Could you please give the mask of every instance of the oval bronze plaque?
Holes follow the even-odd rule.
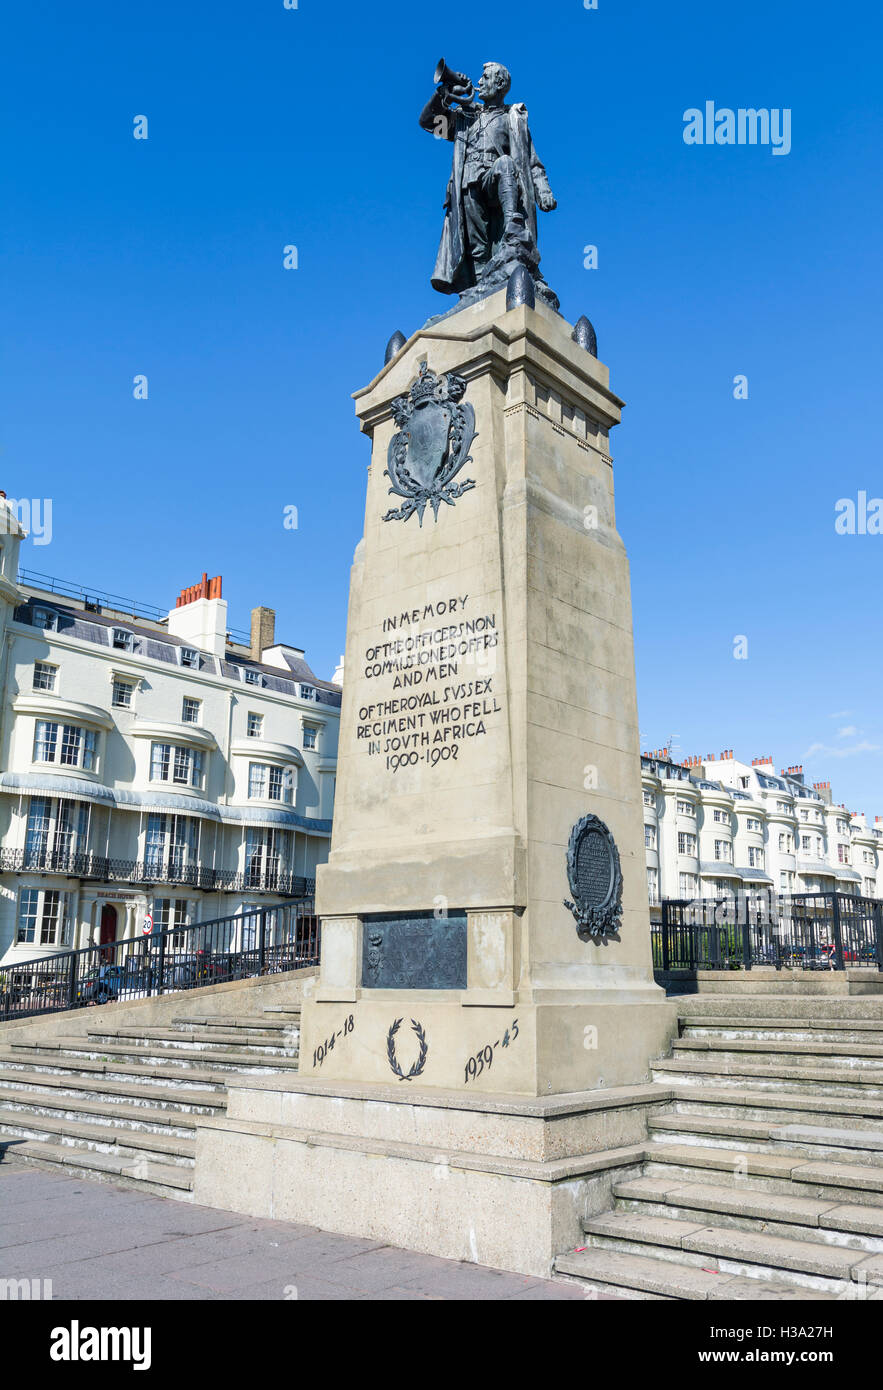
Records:
[[[609,936],[618,932],[622,910],[622,877],[618,850],[609,829],[597,816],[590,814],[578,821],[572,829],[567,850],[567,874],[574,901],[565,900],[565,906],[570,909],[576,919],[578,933],[583,939]]]

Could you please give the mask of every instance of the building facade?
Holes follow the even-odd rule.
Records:
[[[0,537],[0,682],[0,964],[140,935],[150,919],[154,928],[185,925],[311,892],[317,864],[327,858],[333,809],[340,703],[340,687],[314,676],[301,650],[276,641],[272,610],[253,610],[251,640],[233,641],[218,577],[184,589],[168,616],[79,593],[76,588],[18,573],[21,528],[1,497],[5,518]]]
[[[802,766],[793,766],[777,773],[771,757],[755,758],[750,765],[735,759],[732,751],[674,762],[666,749],[642,755],[645,847],[649,902],[654,907],[663,899],[718,898],[742,892],[803,893],[836,891],[883,898],[883,817],[870,826],[864,817],[833,803],[830,782],[805,785]]]

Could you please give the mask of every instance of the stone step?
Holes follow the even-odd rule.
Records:
[[[836,1162],[829,1159],[814,1160],[802,1154],[768,1150],[755,1151],[748,1148],[726,1148],[717,1146],[654,1141],[647,1147],[643,1177],[680,1177],[687,1181],[703,1182],[736,1187],[742,1183],[747,1191],[759,1189],[783,1195],[806,1196],[843,1202],[848,1200],[843,1194],[852,1190],[864,1205],[883,1206],[883,1166],[851,1162]]]
[[[185,1138],[161,1135],[151,1131],[121,1130],[107,1126],[44,1116],[35,1116],[0,1104],[0,1138],[14,1136],[46,1142],[54,1142],[135,1159],[142,1158],[146,1160],[164,1159],[172,1165],[193,1167],[195,1159],[195,1137]]]
[[[178,1200],[192,1200],[193,1170],[178,1166],[117,1156],[50,1142],[10,1139],[5,1147],[9,1159],[55,1170],[59,1169],[73,1176],[111,1181],[124,1186],[133,1187]]]
[[[783,1058],[793,1065],[805,1063],[809,1065],[836,1064],[848,1069],[860,1065],[881,1069],[883,1065],[883,1046],[865,1042],[836,1042],[788,1040],[767,1041],[750,1038],[718,1038],[689,1036],[675,1039],[673,1043],[673,1055],[712,1055],[723,1061],[741,1061],[747,1056],[774,1062]]]
[[[654,1081],[703,1084],[709,1083],[717,1087],[742,1084],[747,1079],[754,1090],[765,1087],[819,1095],[844,1096],[864,1095],[883,1098],[883,1071],[863,1067],[839,1069],[757,1059],[736,1061],[709,1056],[696,1060],[676,1056],[651,1062],[651,1074]]]
[[[801,1042],[868,1043],[883,1047],[883,1021],[857,1019],[838,1020],[727,1018],[686,1018],[679,1021],[684,1038],[740,1038],[771,1042],[786,1041]]]
[[[86,1120],[95,1124],[99,1124],[112,1133],[131,1129],[184,1138],[195,1138],[197,1117],[188,1111],[154,1109],[145,1104],[126,1104],[124,1100],[113,1102],[101,1101],[91,1094],[80,1098],[65,1095],[55,1096],[46,1091],[16,1089],[0,1090],[0,1108],[32,1116],[74,1121]],[[224,1108],[219,1106],[214,1113],[221,1114]]]
[[[299,1010],[283,1017],[276,1017],[261,1015],[246,1018],[226,1017],[221,1015],[184,1018],[174,1018],[170,1021],[174,1027],[182,1032],[189,1031],[207,1034],[217,1030],[248,1034],[253,1031],[273,1034],[299,1028],[300,1014]]]
[[[873,1020],[883,1027],[883,998],[879,994],[863,995],[842,995],[833,997],[797,995],[783,992],[776,994],[765,994],[761,1000],[749,993],[669,995],[670,1002],[676,1004],[679,1018],[684,1021],[697,1017],[706,1018],[790,1018],[822,1020]]]
[[[662,1142],[713,1144],[717,1142],[726,1147],[732,1139],[745,1140],[745,1147],[755,1151],[779,1152],[783,1150],[816,1159],[830,1157],[858,1163],[880,1164],[883,1160],[883,1130],[851,1130],[819,1125],[781,1124],[738,1118],[686,1115],[681,1112],[653,1115],[647,1124],[652,1139],[662,1138]]]
[[[36,1070],[0,1067],[0,1100],[4,1100],[9,1089],[17,1092],[22,1087],[32,1091],[45,1089],[45,1093],[90,1098],[100,1096],[111,1102],[118,1101],[176,1112],[220,1115],[226,1109],[226,1089],[214,1080],[199,1089],[192,1085],[192,1074],[187,1075],[187,1085],[158,1085],[152,1075],[143,1086],[136,1078],[107,1077],[98,1069],[82,1073],[78,1071]]]
[[[240,1034],[229,1032],[207,1034],[156,1029],[125,1029],[111,1030],[89,1029],[87,1035],[89,1042],[96,1046],[137,1045],[154,1051],[158,1048],[180,1051],[191,1057],[201,1055],[210,1057],[218,1051],[223,1055],[232,1050],[243,1049],[257,1057],[270,1056],[296,1057],[298,1053],[297,1036],[289,1043],[287,1033]]]
[[[299,1063],[297,1056],[273,1056],[224,1048],[214,1052],[196,1052],[189,1048],[164,1047],[160,1042],[98,1042],[94,1040],[64,1037],[38,1044],[15,1042],[0,1052],[0,1062],[9,1063],[21,1058],[45,1061],[53,1056],[63,1065],[96,1062],[137,1062],[146,1068],[191,1069],[196,1061],[204,1072],[236,1072],[247,1069],[251,1072],[296,1072]]]
[[[870,1128],[869,1122],[883,1121],[883,1098],[863,1095],[849,1096],[815,1095],[806,1091],[795,1093],[772,1089],[752,1089],[731,1085],[718,1088],[704,1085],[686,1084],[668,1088],[674,1113],[727,1116],[778,1123],[801,1123],[839,1127]]]
[[[163,1055],[148,1057],[131,1056],[131,1050],[120,1057],[119,1052],[79,1051],[49,1045],[39,1051],[20,1049],[0,1051],[0,1067],[6,1070],[17,1068],[39,1071],[104,1075],[118,1079],[134,1078],[160,1086],[203,1085],[220,1090],[225,1084],[224,1079],[233,1068],[214,1063],[209,1065],[202,1059],[199,1067],[194,1066],[190,1059],[180,1059]],[[277,1067],[270,1067],[262,1062],[252,1071],[277,1071]],[[290,1068],[296,1071],[296,1064]]]
[[[574,1251],[557,1257],[554,1263],[556,1273],[578,1280],[590,1289],[641,1299],[724,1301],[747,1300],[833,1300],[837,1295],[771,1280],[746,1277],[656,1258],[623,1253],[612,1249],[593,1248]]]
[[[883,1253],[883,1208],[814,1198],[771,1193],[763,1191],[662,1178],[642,1178],[617,1182],[613,1189],[617,1209],[643,1212],[649,1216],[662,1216],[801,1239],[808,1238],[871,1253]]]
[[[587,1218],[583,1223],[590,1246],[618,1250],[624,1253],[666,1259],[704,1269],[710,1262],[718,1270],[844,1295],[854,1282],[883,1286],[883,1256],[807,1239],[791,1239],[765,1233],[703,1224],[699,1221],[647,1216],[640,1212],[618,1210],[605,1215]]]

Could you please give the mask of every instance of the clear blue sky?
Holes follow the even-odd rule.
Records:
[[[343,646],[349,563],[361,528],[368,444],[355,425],[350,393],[374,376],[392,330],[412,331],[447,302],[429,287],[450,153],[416,126],[439,54],[476,77],[484,60],[503,60],[515,74],[511,100],[524,100],[560,209],[541,220],[544,270],[571,322],[587,311],[627,413],[613,440],[619,525],[631,557],[642,744],[659,747],[674,732],[680,752],[772,753],[778,766],[801,762],[853,809],[883,813],[880,610],[883,537],[834,534],[836,499],[883,493],[880,462],[881,20],[878,4],[749,0],[737,6],[561,0],[449,7],[392,1],[304,0],[292,11],[279,0],[162,0],[77,6],[50,0],[7,13],[0,98],[5,136],[2,238],[5,317],[0,483],[10,495],[54,498],[52,543],[24,548],[25,565],[164,606],[204,571],[222,573],[233,626],[244,626],[254,603],[275,606],[281,636],[304,647],[317,672],[328,677]],[[792,109],[792,150],[684,145],[683,111],[704,104]],[[134,374],[149,376],[149,401],[132,400]],[[298,246],[299,270],[282,269],[282,247]],[[132,139],[133,117],[148,116],[149,140]],[[583,269],[583,246],[599,246],[599,269]],[[749,399],[733,400],[734,375],[748,375]],[[284,506],[298,507],[299,530],[282,528]],[[733,660],[735,635],[748,636],[748,660]]]

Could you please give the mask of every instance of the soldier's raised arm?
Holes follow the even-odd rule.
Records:
[[[456,125],[455,114],[445,102],[446,89],[440,85],[424,108],[420,116],[419,121],[421,128],[438,137],[451,141],[455,139]]]

